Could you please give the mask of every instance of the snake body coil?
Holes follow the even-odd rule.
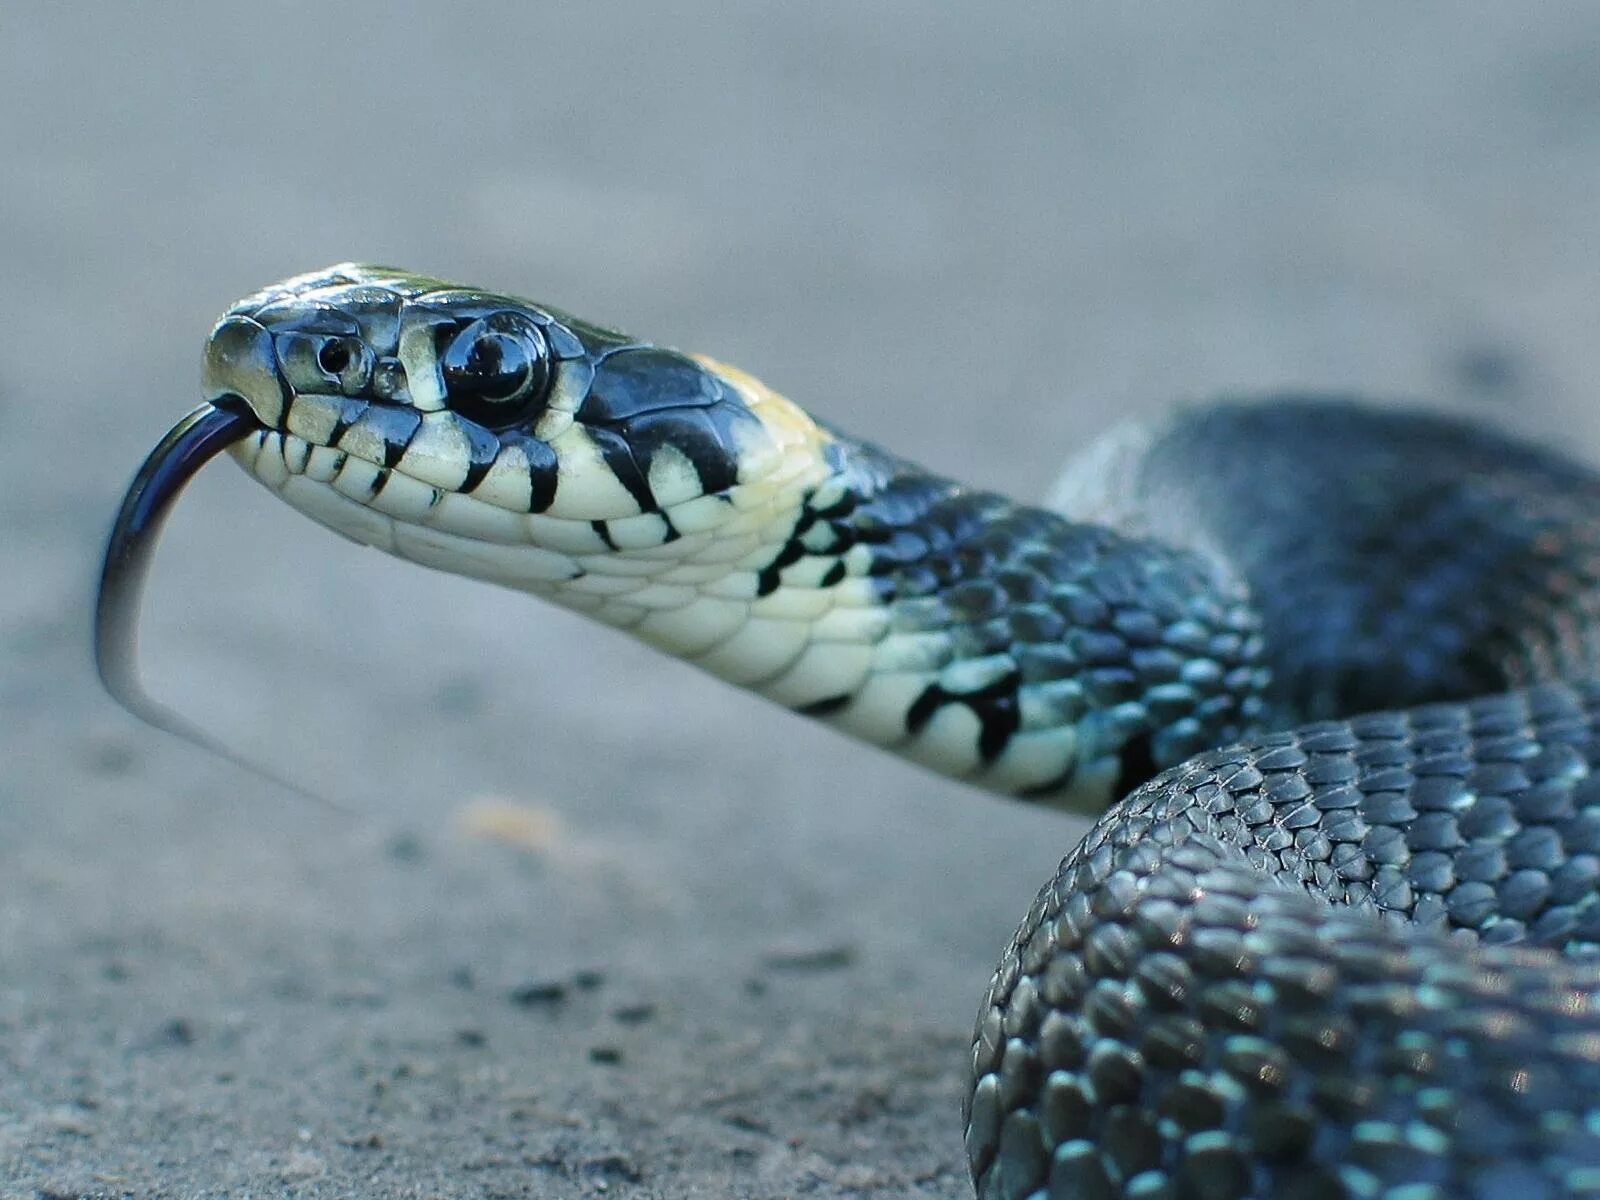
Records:
[[[417,562],[522,588],[598,617],[737,684],[979,786],[1105,814],[1043,892],[996,972],[978,1020],[967,1126],[968,1155],[981,1197],[1600,1196],[1600,830],[1600,661],[1600,480],[1576,464],[1459,423],[1329,401],[1212,405],[1109,440],[1062,487],[1067,517],[962,487],[821,424],[741,371],[627,338],[540,306],[387,269],[345,265],[278,284],[230,308],[207,343],[207,406],[165,441],[131,492],[108,555],[98,626],[102,674],[119,697],[171,728],[178,722],[137,693],[128,614],[160,519],[192,469],[219,445],[285,500],[334,530]]]

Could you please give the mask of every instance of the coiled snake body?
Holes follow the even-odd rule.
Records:
[[[981,1197],[1600,1196],[1600,757],[1600,478],[1562,458],[1447,419],[1313,399],[1200,407],[1105,441],[1062,486],[1065,516],[962,487],[829,427],[733,367],[639,342],[545,307],[386,269],[347,264],[268,288],[229,309],[206,346],[206,403],[170,433],[133,484],[109,549],[97,620],[101,673],[118,698],[159,723],[193,732],[139,692],[131,658],[135,599],[161,520],[190,474],[221,448],[290,504],[346,536],[421,563],[518,587],[588,613],[740,685],[940,771],[994,790],[1104,814],[1043,890],[998,967],[976,1023],[967,1151]]]

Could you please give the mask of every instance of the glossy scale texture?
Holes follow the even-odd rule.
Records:
[[[223,445],[267,487],[324,524],[413,561],[522,588],[593,615],[733,682],[954,777],[1105,813],[1036,901],[996,972],[977,1021],[967,1122],[968,1159],[981,1198],[1469,1197],[1492,1200],[1600,1194],[1600,479],[1576,463],[1463,422],[1312,397],[1203,406],[1115,435],[1076,468],[1060,493],[1067,516],[969,489],[829,427],[735,368],[626,339],[536,306],[378,268],[344,265],[271,288],[231,309],[208,346],[207,398],[229,407],[211,434],[174,431],[142,472],[127,510],[164,512],[202,455]],[[158,520],[119,524],[101,623],[115,653]],[[240,402],[261,426],[240,436]]]
[[[1600,895],[1600,686],[1588,683],[1307,726],[1205,754],[1147,784],[1107,813],[1040,894],[996,971],[977,1024],[966,1142],[980,1197],[1112,1197],[1569,1196],[1600,1189]]]

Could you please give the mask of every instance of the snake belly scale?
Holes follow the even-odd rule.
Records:
[[[964,487],[831,427],[736,368],[627,337],[544,306],[386,268],[344,264],[269,287],[229,308],[206,343],[205,404],[163,440],[130,490],[107,555],[97,619],[97,656],[106,685],[134,711],[191,737],[198,731],[140,693],[132,655],[137,595],[162,518],[197,467],[223,447],[269,490],[330,529],[414,562],[515,587],[589,614],[729,681],[938,771],[999,792],[1103,815],[1037,900],[996,970],[978,1017],[966,1118],[968,1158],[980,1197],[1514,1197],[1600,1195],[1600,633],[1600,478],[1579,464],[1466,423],[1315,397],[1211,404],[1116,434],[1079,461],[1050,511]]]

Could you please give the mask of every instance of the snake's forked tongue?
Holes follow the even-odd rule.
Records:
[[[124,497],[106,549],[96,603],[93,640],[95,662],[100,679],[110,695],[130,713],[153,726],[181,737],[257,774],[324,804],[328,801],[237,753],[178,713],[149,697],[140,683],[137,658],[138,624],[142,595],[161,529],[186,485],[206,463],[234,443],[260,429],[259,422],[247,410],[206,403],[187,414],[165,436],[144,461]]]

